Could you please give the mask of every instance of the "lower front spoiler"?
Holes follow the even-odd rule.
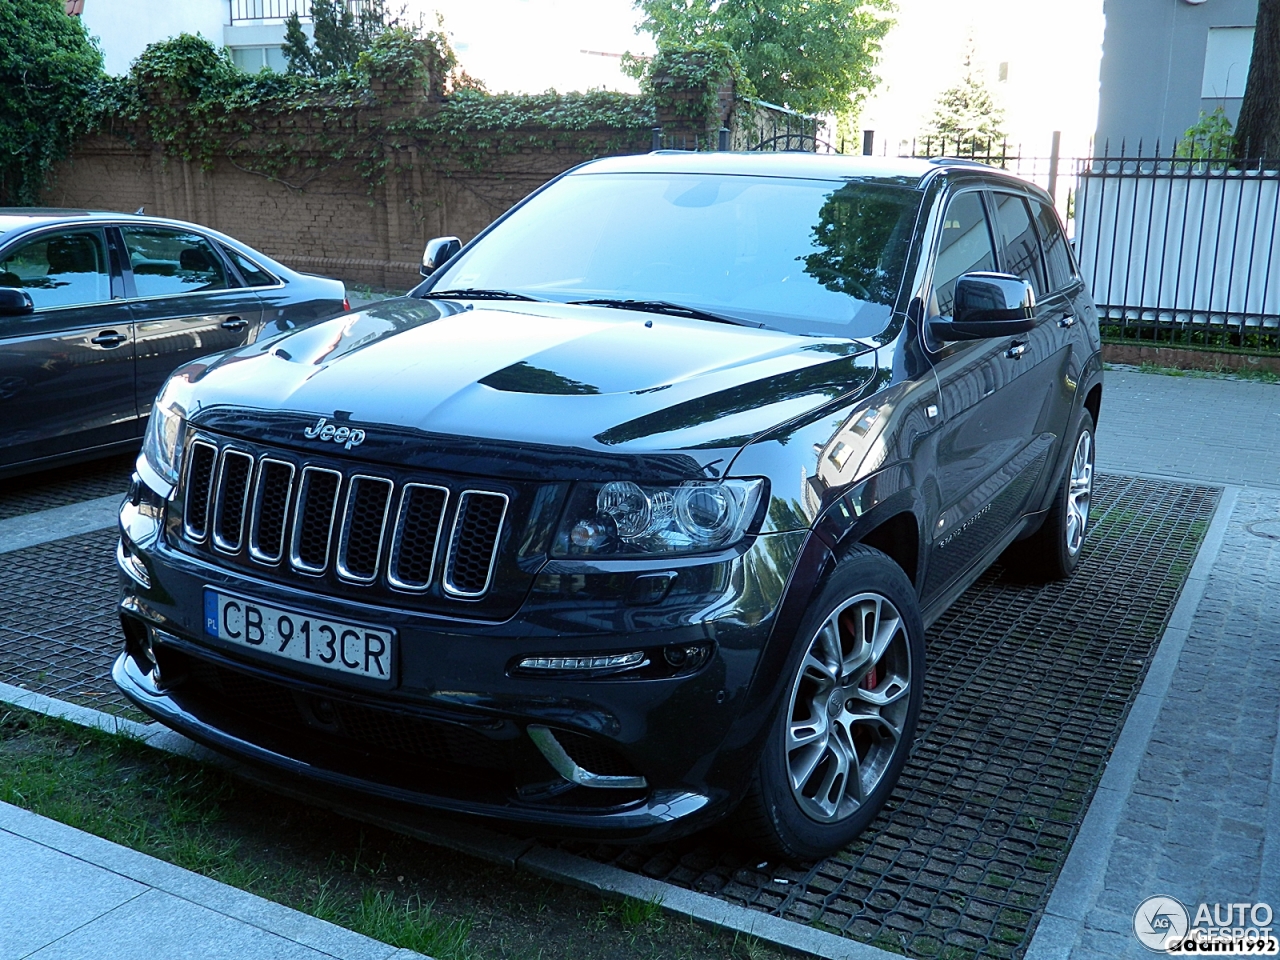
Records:
[[[467,819],[483,821],[488,826],[516,827],[523,833],[617,842],[644,842],[666,840],[685,835],[710,823],[721,811],[714,810],[708,797],[691,792],[653,789],[646,798],[621,810],[581,811],[539,809],[531,805],[475,802],[410,790],[344,774],[274,751],[206,723],[171,699],[144,674],[126,650],[119,655],[112,667],[112,680],[132,703],[153,718],[202,745],[233,758],[261,765],[337,789]]]

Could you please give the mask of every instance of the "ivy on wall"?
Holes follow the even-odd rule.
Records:
[[[98,131],[160,146],[166,156],[211,167],[220,156],[240,168],[300,190],[322,172],[343,164],[352,164],[370,191],[384,181],[389,169],[403,170],[409,155],[436,174],[485,170],[499,158],[532,151],[565,150],[589,156],[615,153],[647,144],[666,86],[640,96],[599,91],[567,94],[489,95],[452,70],[457,63],[443,36],[435,32],[422,38],[398,27],[380,35],[350,73],[321,77],[241,72],[224,52],[200,37],[185,35],[148,47],[126,77],[103,82],[95,104]],[[689,90],[702,76],[719,83],[719,76],[702,54],[674,84]]]

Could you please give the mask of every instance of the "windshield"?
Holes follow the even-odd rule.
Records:
[[[433,281],[432,288],[501,290],[559,302],[602,298],[664,301],[803,335],[862,337],[878,334],[887,326],[899,288],[921,197],[915,189],[891,184],[703,174],[586,174],[570,175],[530,200]]]

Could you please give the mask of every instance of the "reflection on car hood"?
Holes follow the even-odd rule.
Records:
[[[186,368],[192,383],[188,411],[196,422],[232,408],[243,413],[286,411],[313,420],[322,416],[375,433],[380,426],[423,435],[632,454],[737,447],[768,429],[863,388],[872,380],[874,350],[851,340],[808,337],[607,308],[546,303],[425,301],[402,298],[386,302]]]

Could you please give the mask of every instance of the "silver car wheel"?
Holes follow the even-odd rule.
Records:
[[[1072,461],[1066,507],[1067,513],[1065,528],[1066,548],[1069,556],[1074,557],[1081,549],[1086,533],[1089,515],[1093,474],[1093,448],[1091,431],[1085,430],[1080,435]]]
[[[826,823],[846,819],[861,807],[883,777],[898,749],[905,749],[901,736],[908,712],[913,673],[906,627],[898,610],[886,596],[868,592],[851,597],[831,612],[810,641],[792,688],[785,737],[785,759],[791,792],[803,812],[812,819]]]

